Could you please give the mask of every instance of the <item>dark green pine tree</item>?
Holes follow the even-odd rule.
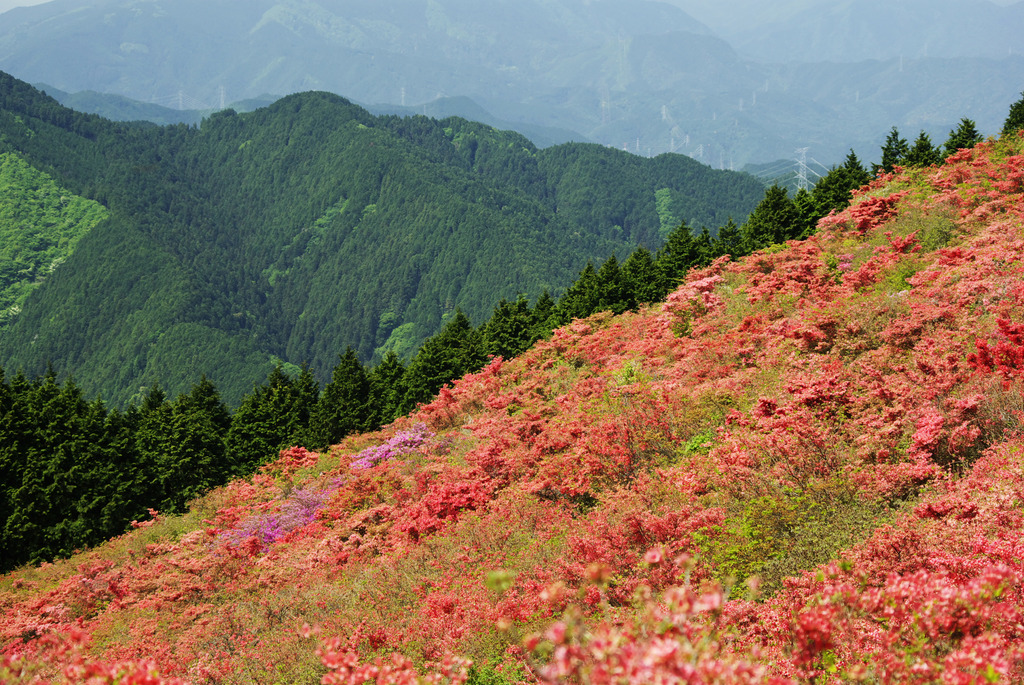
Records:
[[[741,229],[741,238],[744,251],[748,254],[766,247],[799,237],[802,231],[801,218],[797,208],[785,189],[776,184],[766,190],[764,197],[751,214]]]
[[[961,149],[972,148],[983,140],[981,134],[977,131],[975,122],[967,118],[962,118],[957,128],[951,131],[947,140],[944,145],[944,155],[948,157]]]
[[[316,447],[321,448],[337,443],[346,435],[367,430],[372,426],[372,407],[370,401],[371,385],[366,371],[353,348],[349,345],[344,355],[339,355],[339,362],[333,369],[330,382],[325,386],[313,415],[313,431]]]
[[[1021,129],[1024,129],[1024,92],[1021,92],[1021,99],[1012,104],[1009,110],[1007,118],[1004,123],[1001,133],[1004,135],[1010,135]]]
[[[98,455],[94,452],[96,431],[89,423],[89,407],[72,381],[59,385],[51,368],[44,380],[34,382],[27,408],[31,417],[35,434],[26,450],[26,460],[19,486],[13,490],[11,498],[12,513],[5,525],[3,536],[21,561],[40,561],[68,555],[84,544],[91,531],[84,526],[78,514],[80,496]]]
[[[795,207],[799,218],[798,221],[799,237],[803,238],[813,234],[818,220],[821,216],[818,205],[812,193],[805,188],[799,188],[794,196],[793,201]]]
[[[674,289],[683,279],[690,268],[699,263],[702,256],[699,245],[687,223],[683,221],[668,236],[665,243],[658,251],[655,258],[655,262],[661,276],[662,286],[666,293]]]
[[[905,165],[907,156],[910,150],[906,139],[900,137],[898,129],[894,126],[888,135],[885,142],[882,147],[881,164],[875,167],[876,175],[879,170],[887,173],[891,173],[896,165]]]
[[[634,308],[636,303],[631,298],[616,257],[612,254],[602,265],[595,275],[595,284],[597,296],[595,303],[595,311],[611,311],[616,314],[620,314],[625,311]]]
[[[483,343],[486,355],[512,359],[528,349],[537,340],[534,313],[525,297],[521,294],[513,304],[502,298],[495,308],[490,319],[482,326]]]
[[[278,364],[270,373],[266,384],[254,388],[252,392],[245,396],[233,416],[227,439],[228,456],[236,466],[236,473],[240,475],[251,473],[260,465],[276,458],[280,450],[294,445],[303,437],[306,427],[301,420],[303,410],[300,405],[296,384]]]
[[[666,293],[663,287],[662,279],[651,253],[647,248],[641,246],[636,248],[624,262],[621,269],[623,280],[633,302],[639,305],[655,303],[664,299]]]
[[[735,258],[743,255],[742,236],[739,228],[731,217],[726,224],[720,227],[715,238],[714,249],[714,253],[716,257],[725,255],[729,255]]]
[[[64,515],[69,534],[75,537],[74,548],[94,545],[123,531],[131,517],[127,517],[132,495],[123,485],[125,477],[130,477],[130,471],[134,466],[134,454],[118,451],[126,446],[125,426],[118,421],[120,414],[109,412],[101,398],[87,404],[81,415],[82,444],[78,456],[78,472],[75,478],[75,510]]]
[[[20,486],[25,466],[26,453],[23,446],[30,431],[29,425],[31,419],[28,407],[26,390],[29,384],[23,374],[18,374],[9,384],[0,367],[0,560],[5,560],[0,566],[0,572],[13,567],[17,552],[4,533],[5,527],[13,512],[12,498],[14,490]]]
[[[801,198],[795,198],[794,201],[804,218],[805,224],[805,236],[816,230],[817,221],[831,212],[843,209],[852,201],[853,191],[859,189],[871,180],[870,174],[863,166],[855,153],[851,149],[843,165],[833,168],[816,183],[811,193],[811,203],[807,203]]]
[[[598,300],[597,283],[597,274],[592,263],[588,262],[577,278],[569,287],[559,300],[557,309],[559,325],[564,325],[575,319],[588,317],[595,312]]]
[[[695,242],[698,254],[697,266],[707,266],[715,257],[715,241],[707,227],[703,226],[700,233],[695,236]]]
[[[853,150],[851,149],[846,158],[842,167],[846,171],[847,180],[850,190],[856,190],[867,184],[871,181],[871,175],[861,162]],[[850,203],[848,198],[846,204]]]
[[[408,365],[405,376],[407,390],[399,411],[404,414],[414,409],[418,404],[430,401],[445,384],[483,367],[486,360],[481,334],[472,325],[461,309],[457,309],[451,320],[436,334],[426,341]]]
[[[407,391],[405,380],[405,368],[397,354],[393,351],[388,351],[381,360],[368,374],[370,386],[371,410],[372,422],[375,427],[388,424],[396,419]]]
[[[300,374],[294,383],[294,388],[296,405],[294,411],[298,427],[297,431],[293,434],[292,441],[294,445],[306,447],[313,450],[318,446],[314,423],[314,416],[320,397],[321,391],[319,383],[308,365],[304,364],[301,368]]]
[[[941,163],[942,159],[941,152],[932,143],[930,137],[926,132],[922,130],[912,146],[910,148],[906,156],[906,164],[910,166],[923,167],[930,166]]]
[[[162,508],[171,511],[182,511],[187,502],[211,488],[228,481],[238,468],[227,456],[226,440],[231,424],[231,415],[213,383],[204,376],[188,393],[180,395],[171,405],[171,448],[163,454],[157,463],[158,478],[163,495]]]
[[[137,488],[138,476],[145,468],[136,449],[135,434],[138,426],[139,414],[137,407],[131,407],[123,413],[115,409],[108,412],[105,420],[106,448],[108,456],[106,463],[110,475],[106,477],[106,488],[103,492],[102,506],[97,506],[102,528],[108,531],[104,537],[111,537],[121,533],[131,520],[144,520],[149,507],[157,508],[158,502],[146,500],[146,491]],[[147,489],[151,487],[152,483],[146,483]]]
[[[552,332],[560,323],[558,309],[558,305],[552,297],[546,288],[539,297],[533,307],[533,316],[535,323],[535,329],[533,334],[536,339],[548,338]]]
[[[815,184],[812,194],[820,218],[834,210],[838,211],[848,206],[852,198],[852,192],[867,184],[871,179],[870,173],[864,168],[855,153],[851,150],[843,165],[833,168]]]
[[[130,478],[130,488],[136,499],[147,508],[163,509],[165,497],[160,478],[160,469],[166,455],[174,450],[173,438],[174,422],[174,413],[173,408],[159,382],[155,383],[149,388],[136,412],[130,414],[129,420],[134,426],[134,446],[137,457],[137,468]]]

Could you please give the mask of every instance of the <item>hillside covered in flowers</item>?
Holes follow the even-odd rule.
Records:
[[[135,531],[68,560],[0,577],[0,681],[235,683],[264,682],[674,683],[852,682],[949,683],[1020,682],[1024,677],[1024,170],[1024,137],[1010,136],[956,153],[944,165],[885,173],[858,193],[849,209],[821,220],[817,234],[732,262],[724,258],[691,273],[665,303],[624,315],[599,314],[571,323],[514,360],[499,360],[445,388],[435,400],[379,432],[350,437],[321,455],[294,447],[251,478],[235,481],[194,502],[189,514],[137,522]]]

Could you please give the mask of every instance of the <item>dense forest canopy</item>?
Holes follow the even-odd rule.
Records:
[[[742,220],[760,200],[763,189],[751,176],[712,170],[684,156],[668,155],[649,160],[595,145],[571,144],[538,149],[522,136],[455,118],[374,116],[340,97],[324,93],[297,94],[250,113],[218,112],[198,126],[117,123],[71,111],[16,78],[0,76],[0,153],[14,155],[75,195],[101,204],[110,216],[96,225],[6,324],[0,342],[0,365],[38,376],[51,364],[58,375],[72,374],[85,392],[121,406],[158,380],[172,397],[187,390],[204,371],[233,406],[280,361],[308,365],[323,383],[342,352],[351,345],[363,362],[377,361],[392,350],[405,360],[460,307],[473,322],[482,321],[499,299],[561,292],[588,261],[626,254],[640,244],[656,250],[671,227],[682,221],[715,227],[732,217]]]

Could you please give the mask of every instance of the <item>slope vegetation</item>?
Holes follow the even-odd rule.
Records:
[[[568,145],[539,150],[523,137],[459,119],[376,117],[339,97],[318,92],[295,95],[252,113],[220,112],[197,127],[120,124],[70,111],[20,81],[3,74],[0,78],[0,152],[14,153],[75,193],[103,204],[111,215],[81,240],[74,254],[30,298],[0,336],[0,365],[36,376],[51,362],[59,374],[73,373],[84,391],[121,405],[158,379],[172,396],[186,391],[204,371],[231,405],[269,373],[277,359],[308,364],[323,381],[349,344],[365,362],[393,350],[405,358],[460,307],[471,319],[482,320],[500,299],[563,289],[588,261],[624,253],[639,244],[658,247],[665,220],[715,226],[749,213],[763,190],[753,177],[712,170],[680,155],[647,160],[594,145]]]
[[[621,316],[602,314],[575,321],[511,362],[498,359],[380,432],[349,438],[322,455],[292,448],[251,479],[237,481],[198,500],[187,516],[146,520],[133,532],[72,560],[4,576],[1,598],[6,678],[16,681],[69,673],[111,678],[155,673],[192,682],[416,682],[417,673],[435,682],[792,682],[813,680],[920,683],[1019,682],[1024,675],[1022,520],[1024,477],[1024,138],[1016,137],[955,153],[945,165],[885,175],[863,188],[849,209],[821,221],[816,236],[694,271],[663,305]]]

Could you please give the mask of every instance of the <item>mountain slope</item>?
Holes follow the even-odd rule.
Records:
[[[823,61],[854,62],[876,59],[939,57],[944,58],[977,57],[999,58],[1024,52],[1024,42],[1016,28],[1024,19],[1024,7],[1019,2],[1002,8],[986,0],[960,0],[879,2],[875,0],[844,0],[843,2],[819,3],[780,22],[767,22],[736,37],[737,48],[745,54],[756,55],[761,62],[819,62]]]
[[[1019,6],[996,7],[987,2],[943,1],[941,12],[922,0],[893,3],[868,2],[763,4],[729,18],[754,27],[756,44],[771,23],[753,19],[805,17],[804,28],[776,27],[753,59],[671,3],[633,0],[480,0],[392,0],[385,4],[334,0],[228,1],[66,0],[7,12],[0,28],[0,68],[30,81],[48,83],[64,91],[94,90],[170,107],[209,110],[240,99],[324,89],[367,104],[420,106],[449,97],[467,97],[519,130],[571,130],[592,141],[648,155],[678,151],[720,168],[743,168],[747,163],[792,159],[794,149],[810,147],[812,156],[827,166],[841,161],[851,147],[868,160],[882,143],[879,133],[894,126],[944,134],[966,115],[986,134],[997,131],[1008,106],[1020,92]],[[929,95],[928,108],[898,96],[901,79]],[[913,75],[900,76],[899,57],[921,62]],[[806,66],[824,78],[800,79]],[[854,83],[837,98],[834,86]]]
[[[158,379],[172,395],[186,390],[205,372],[232,404],[270,371],[276,358],[310,365],[323,380],[349,344],[367,361],[392,349],[406,356],[460,307],[477,322],[486,317],[499,299],[562,290],[587,263],[641,244],[658,247],[667,213],[656,205],[657,192],[670,195],[670,219],[714,226],[747,215],[764,191],[752,176],[713,171],[681,155],[648,160],[593,145],[568,145],[539,150],[523,137],[459,119],[376,117],[337,96],[314,92],[292,96],[252,113],[219,112],[197,127],[120,124],[70,111],[21,82],[4,75],[0,88],[0,149],[15,152],[80,195],[103,203],[112,215],[80,242],[77,251],[34,293],[0,339],[0,366],[40,374],[51,361],[58,373],[73,373],[84,391],[120,404]]]
[[[435,401],[378,433],[352,437],[322,455],[291,449],[257,475],[209,494],[184,517],[147,520],[140,529],[76,559],[5,576],[0,597],[8,678],[48,676],[69,664],[98,674],[127,673],[145,658],[165,675],[197,681],[384,682],[431,672],[442,682],[657,682],[704,681],[788,683],[824,679],[894,682],[1018,682],[1024,675],[1022,537],[1024,381],[1024,138],[1017,137],[958,152],[943,166],[885,175],[860,191],[849,210],[823,220],[812,238],[693,272],[665,304],[618,318],[604,313],[572,323],[516,360],[498,361],[442,391]],[[474,659],[472,673],[455,654]]]
[[[0,326],[17,315],[29,294],[56,268],[68,258],[83,235],[107,216],[103,206],[73,195],[60,188],[50,177],[35,170],[16,155],[3,152],[0,156]]]

